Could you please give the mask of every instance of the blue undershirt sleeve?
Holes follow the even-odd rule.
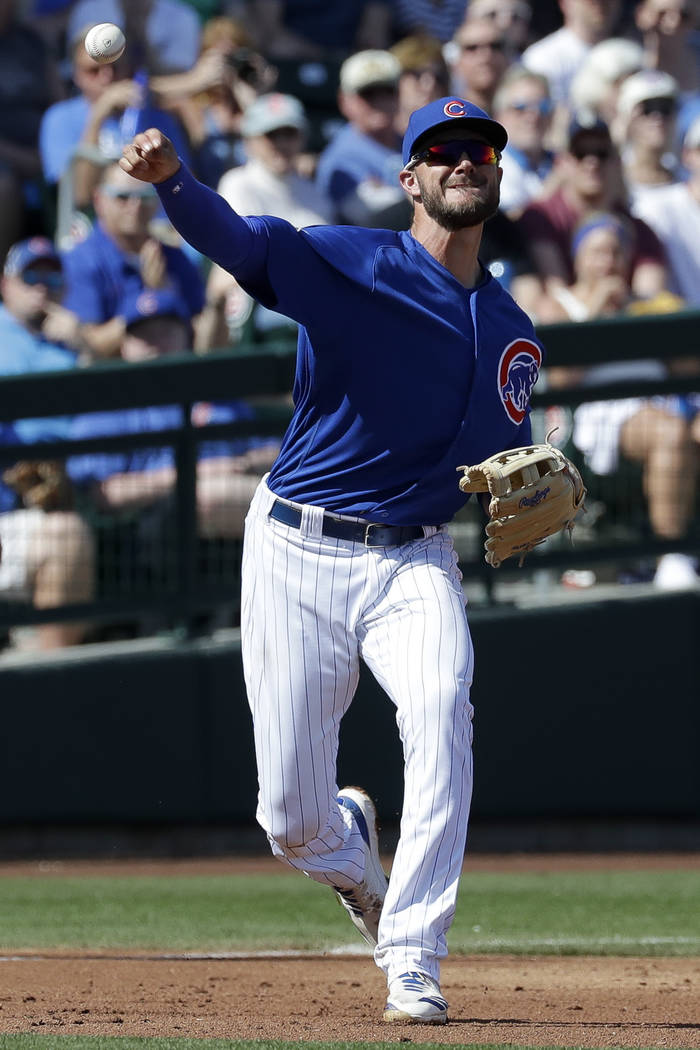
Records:
[[[218,193],[197,181],[185,165],[181,164],[175,175],[155,186],[169,219],[189,244],[240,280],[257,283],[264,280],[268,245],[267,230],[264,223],[254,217],[248,218],[238,215]]]

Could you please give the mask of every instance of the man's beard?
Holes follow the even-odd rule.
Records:
[[[429,190],[419,178],[422,201],[426,214],[442,227],[450,232],[479,225],[497,213],[500,199],[500,187],[497,181],[489,184],[488,193],[486,199],[466,198],[459,202],[449,203],[443,195]]]

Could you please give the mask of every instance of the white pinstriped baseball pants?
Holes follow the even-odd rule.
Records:
[[[446,934],[453,916],[466,839],[472,783],[472,708],[469,700],[473,655],[456,556],[447,530],[399,547],[374,548],[321,536],[322,509],[304,505],[300,530],[267,517],[275,497],[262,481],[247,517],[242,572],[242,651],[246,685],[253,718],[260,790],[257,819],[267,833],[274,854],[315,880],[347,890],[362,881],[364,860],[361,836],[347,808],[337,805],[336,762],[340,721],[356,690],[361,656],[394,703],[405,763],[404,799],[399,840],[381,919],[375,960],[389,978],[416,968],[439,978],[439,960],[447,954]]]

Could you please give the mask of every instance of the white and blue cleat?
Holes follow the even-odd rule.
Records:
[[[382,1016],[385,1022],[434,1024],[445,1024],[448,1019],[447,1013],[448,1005],[440,990],[439,984],[431,976],[419,971],[411,971],[400,975],[390,982],[387,1002]]]
[[[341,790],[337,797],[338,802],[352,814],[362,837],[365,855],[365,869],[363,883],[350,890],[335,888],[337,898],[348,913],[353,923],[367,943],[373,948],[377,945],[379,921],[389,882],[380,862],[375,807],[369,796],[361,788],[349,787]]]

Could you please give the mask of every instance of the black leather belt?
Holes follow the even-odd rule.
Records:
[[[424,537],[425,533],[423,526],[388,526],[372,523],[366,523],[340,520],[324,514],[322,530],[323,535],[333,538],[360,543],[368,547],[382,547],[399,545]],[[270,517],[294,528],[300,528],[302,514],[300,509],[276,499],[270,511]]]

